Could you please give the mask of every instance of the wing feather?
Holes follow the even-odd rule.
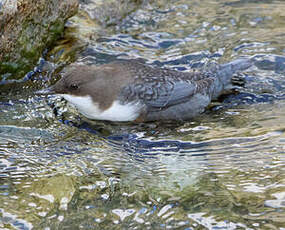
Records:
[[[190,97],[194,95],[197,89],[197,84],[192,82],[180,81],[173,82],[167,81],[169,82],[159,82],[151,83],[145,82],[142,84],[137,84],[129,85],[124,89],[123,94],[125,100],[130,101],[139,100],[146,105],[149,109],[154,110],[167,108],[170,106],[181,103],[185,101],[189,100]]]

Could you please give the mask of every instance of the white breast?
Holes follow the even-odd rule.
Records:
[[[100,120],[119,121],[132,121],[136,119],[139,115],[142,108],[142,107],[143,106],[138,103],[121,104],[119,101],[114,101],[112,105],[106,110],[104,110],[104,111],[100,109],[98,103],[93,103],[93,102],[90,96],[80,96],[64,95],[65,94],[61,95],[63,97],[69,102],[77,108],[79,112],[85,116],[90,119]]]

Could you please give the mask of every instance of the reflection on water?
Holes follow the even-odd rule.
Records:
[[[22,82],[0,85],[0,229],[11,229],[117,229],[283,229],[285,220],[285,126],[284,75],[285,71],[284,22],[285,3],[281,1],[161,1],[138,1],[129,8],[123,6],[116,11],[117,5],[108,4],[109,9],[101,14],[93,14],[107,9],[103,1],[82,1],[81,12],[69,21],[66,37],[49,53],[45,64],[41,61],[36,74],[30,73]],[[52,84],[63,62],[74,60],[74,51],[79,62],[99,64],[120,58],[141,58],[149,64],[186,71],[193,67],[203,68],[208,62],[215,61],[223,63],[245,55],[255,57],[255,63],[247,72],[239,73],[246,81],[245,86],[239,89],[241,93],[224,96],[219,102],[214,102],[206,112],[194,120],[183,123],[163,123],[131,124],[90,121],[83,118],[57,97],[42,98],[34,95],[35,90]],[[107,14],[116,14],[115,21],[107,18]]]

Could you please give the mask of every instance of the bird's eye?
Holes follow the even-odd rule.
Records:
[[[70,88],[73,90],[75,90],[79,88],[77,84],[74,83],[70,85]]]

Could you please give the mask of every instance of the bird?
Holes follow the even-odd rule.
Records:
[[[251,66],[251,58],[241,58],[225,64],[216,65],[208,70],[202,70],[192,69],[187,72],[153,66],[134,60],[117,60],[103,65],[72,64],[65,68],[62,78],[53,85],[48,88],[37,91],[37,94],[53,94],[61,96],[75,107],[81,114],[89,119],[96,120],[103,120],[117,122],[142,122],[171,120],[182,121],[190,120],[195,117],[204,112],[208,105],[226,91],[233,87],[232,82],[232,77],[236,72],[247,69]]]

